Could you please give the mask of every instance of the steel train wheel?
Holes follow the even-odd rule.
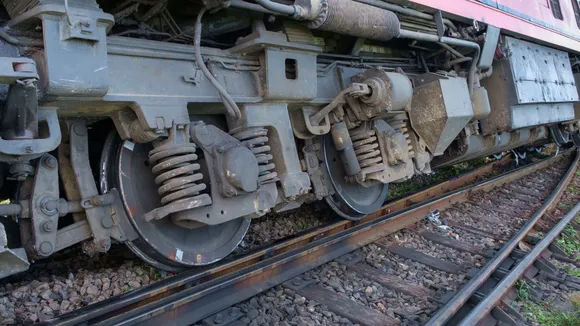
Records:
[[[155,208],[160,206],[160,197],[157,192],[158,188],[154,182],[154,176],[148,163],[148,153],[153,148],[151,144],[135,144],[129,141],[122,141],[115,131],[112,131],[105,143],[102,154],[100,180],[102,192],[114,188],[118,189],[126,212],[132,224],[140,238],[128,243],[128,247],[141,259],[158,268],[169,271],[179,271],[194,266],[206,265],[222,259],[231,253],[239,244],[249,228],[250,220],[245,218],[240,218],[218,225],[208,225],[200,224],[200,227],[192,229],[181,227],[173,223],[169,217],[149,222],[142,218],[144,214]],[[202,167],[203,172],[206,177],[208,171],[204,171],[203,160],[201,156],[198,162]],[[209,187],[209,180],[204,180]]]
[[[321,140],[322,144],[321,149],[324,162],[324,166],[334,189],[335,194],[325,197],[325,201],[331,208],[335,212],[342,217],[351,220],[359,220],[366,216],[378,210],[383,204],[388,192],[388,184],[380,184],[366,188],[357,183],[351,183],[346,181],[344,168],[330,135],[324,135]]]

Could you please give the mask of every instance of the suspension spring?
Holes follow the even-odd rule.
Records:
[[[353,146],[361,169],[367,173],[383,171],[385,168],[379,147],[379,145],[375,130],[370,130],[362,128],[351,131],[350,135],[353,142]]]
[[[257,127],[250,127],[235,132],[232,136],[240,141],[245,146],[249,148],[256,157],[259,167],[259,174],[258,181],[261,185],[278,181],[279,179],[276,172],[273,171],[275,164],[270,162],[274,157],[270,154],[271,147],[268,144],[269,139],[267,135],[269,131],[265,128]]]
[[[409,157],[414,157],[415,155],[414,148],[410,137],[408,123],[406,120],[397,120],[395,121],[389,121],[389,123],[394,129],[398,129],[399,130],[404,134],[409,153]]]
[[[160,145],[149,152],[149,161],[152,166],[152,171],[156,175],[155,182],[159,187],[158,192],[161,197],[161,205],[167,205],[173,203],[198,199],[208,196],[199,193],[207,188],[204,183],[196,183],[204,178],[201,173],[194,173],[201,168],[199,164],[193,163],[199,158],[196,154],[196,145],[190,142],[184,143],[177,143],[169,141]],[[206,204],[199,206],[205,206]]]

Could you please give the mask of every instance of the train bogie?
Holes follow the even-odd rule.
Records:
[[[380,1],[314,0],[278,1],[206,0],[196,3],[178,0],[147,1],[43,0],[28,3],[4,0],[8,20],[0,34],[7,57],[0,58],[0,82],[7,85],[0,123],[0,158],[4,204],[0,204],[4,227],[0,234],[0,278],[26,269],[32,260],[45,258],[80,242],[86,253],[108,252],[112,243],[124,243],[139,257],[158,268],[174,271],[213,263],[227,257],[243,239],[253,218],[294,208],[319,201],[341,217],[358,221],[383,205],[390,183],[399,183],[437,167],[520,147],[554,141],[563,146],[579,141],[576,46],[552,43],[508,26],[494,26],[423,7],[418,10]]]

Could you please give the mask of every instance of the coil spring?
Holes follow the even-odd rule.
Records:
[[[389,121],[389,123],[394,129],[398,129],[399,130],[404,134],[410,157],[414,157],[415,155],[414,149],[412,145],[412,143],[409,132],[408,122],[405,120],[399,120],[395,121]]]
[[[251,128],[246,128],[240,131],[235,132],[232,136],[240,141],[245,146],[249,148],[255,156],[258,162],[259,172],[258,182],[261,184],[265,184],[278,181],[279,179],[276,172],[271,171],[275,168],[275,164],[270,162],[274,157],[269,153],[271,148],[268,144],[269,138],[267,137],[268,131],[267,129],[259,127],[253,127]]]
[[[383,160],[381,154],[375,130],[355,130],[350,133],[351,139],[353,142],[353,146],[361,169],[374,168],[376,172],[384,170]]]
[[[161,205],[166,205],[179,200],[188,200],[196,198],[207,186],[203,183],[196,183],[204,177],[201,173],[194,173],[201,168],[199,164],[194,163],[199,157],[195,154],[197,146],[193,143],[182,144],[168,143],[155,148],[149,152],[149,162],[153,165],[152,170],[156,176],[155,183],[159,186],[158,193],[162,196],[161,201]]]

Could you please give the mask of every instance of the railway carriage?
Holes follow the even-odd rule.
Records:
[[[358,220],[382,207],[390,184],[404,182],[416,174],[430,173],[435,168],[521,147],[553,143],[568,147],[579,144],[580,12],[578,0],[424,0],[402,1],[360,0],[18,0],[3,0],[0,69],[3,108],[0,112],[0,179],[1,183],[0,278],[26,270],[31,263],[79,243],[87,254],[109,251],[112,242],[125,243],[138,257],[163,270],[174,271],[214,263],[229,255],[242,240],[252,220],[267,213],[291,210],[317,201],[344,219]]]

